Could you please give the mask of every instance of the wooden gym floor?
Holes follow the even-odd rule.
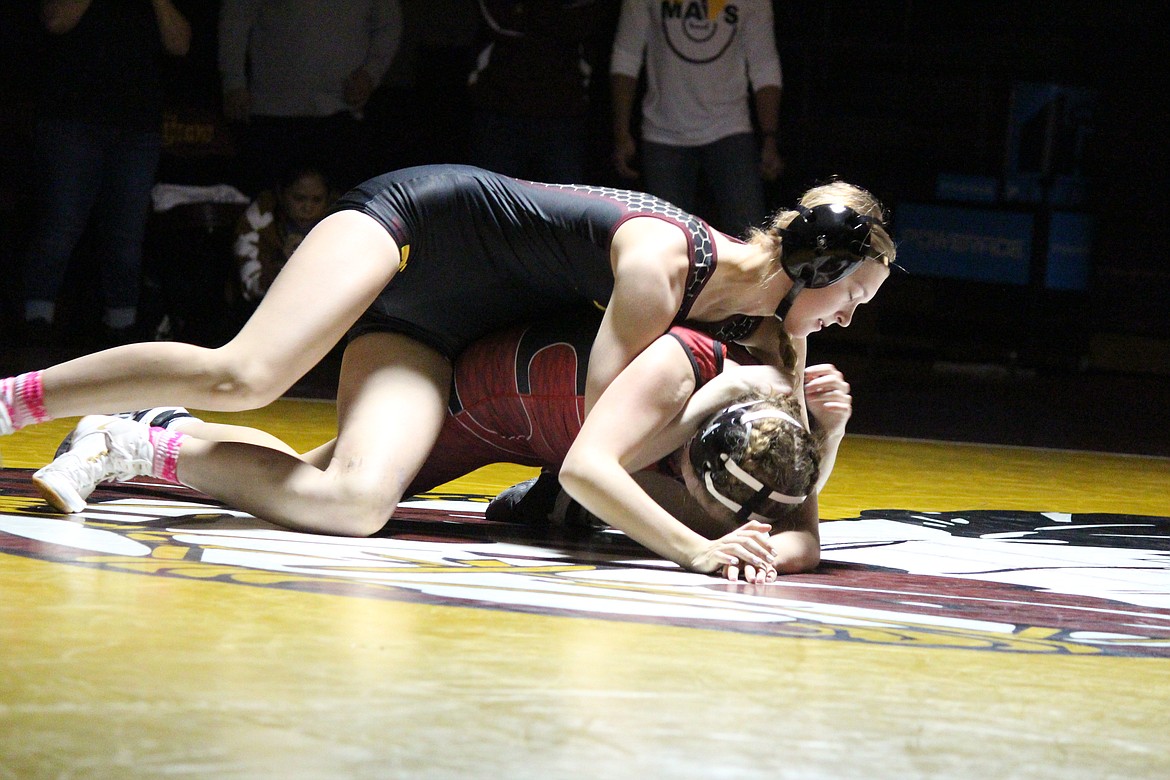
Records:
[[[862,436],[848,437],[823,499],[825,562],[818,571],[766,587],[725,584],[657,562],[612,533],[583,541],[485,523],[480,513],[485,497],[531,472],[511,465],[488,468],[407,506],[378,539],[351,540],[286,533],[180,490],[129,485],[100,490],[82,517],[55,516],[29,490],[28,471],[45,463],[72,421],[58,421],[4,439],[0,505],[0,778],[360,778],[1153,778],[1170,776],[1166,722],[1170,709],[1170,460],[1154,457]],[[264,427],[304,448],[332,436],[332,404],[289,400],[235,419]]]

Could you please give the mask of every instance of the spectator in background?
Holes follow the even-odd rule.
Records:
[[[403,19],[400,0],[223,0],[219,21],[219,66],[222,82],[225,114],[230,121],[247,123],[242,144],[246,168],[242,185],[253,193],[273,186],[288,160],[308,160],[324,168],[343,190],[372,175],[372,144],[364,118],[365,107],[395,55],[402,35]]]
[[[34,148],[36,217],[24,264],[24,320],[29,343],[46,343],[57,315],[56,306],[72,256],[88,227],[101,261],[104,341],[117,343],[131,339],[137,318],[141,281],[142,249],[151,193],[160,157],[163,90],[161,68],[165,55],[184,56],[190,47],[191,27],[170,0],[128,3],[111,0],[44,0],[40,7],[41,22],[50,35],[44,47],[36,109]]]
[[[334,198],[324,173],[312,166],[294,166],[283,175],[275,189],[264,192],[246,208],[237,225],[234,252],[238,267],[241,297],[252,309],[267,292],[276,276],[307,234],[325,215]]]
[[[477,0],[489,38],[469,78],[469,93],[474,110],[471,132],[471,162],[477,166],[519,178],[556,183],[583,183],[588,155],[589,92],[592,69],[588,45],[599,26],[603,4],[600,0]]]
[[[623,0],[610,66],[613,109],[614,163],[620,176],[635,179],[640,173],[633,166],[638,148],[632,130],[639,74],[645,64],[646,87],[641,116],[641,176],[644,190],[693,213],[702,213],[699,189],[700,173],[704,176],[717,212],[710,220],[724,232],[741,236],[766,210],[762,179],[775,180],[782,167],[777,145],[782,72],[776,47],[771,0],[732,0],[706,3],[695,0]],[[753,131],[749,94],[754,96],[759,140]]]
[[[473,0],[401,0],[404,19],[402,39],[398,51],[377,92],[367,107],[367,120],[374,127],[381,170],[393,170],[426,164],[468,161],[468,134],[471,112],[468,105],[468,74],[472,68],[483,23],[478,6]],[[403,106],[423,106],[425,110],[410,111],[409,121],[403,121]]]

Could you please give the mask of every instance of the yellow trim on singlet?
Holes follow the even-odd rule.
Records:
[[[410,251],[410,245],[408,244],[400,248],[400,261],[398,271],[400,273],[404,270],[408,262]]]

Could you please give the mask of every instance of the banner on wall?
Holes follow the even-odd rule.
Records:
[[[1068,212],[1054,212],[1050,219],[1044,285],[1047,289],[1069,291],[1085,291],[1089,286],[1092,244],[1094,227],[1093,219],[1087,214]]]
[[[1092,133],[1095,97],[1091,90],[1055,84],[1025,82],[1013,85],[1009,110],[1003,196],[1005,201],[1023,203],[1046,203],[1059,208],[1076,208],[1085,201],[1084,162],[1088,140]]]
[[[1033,239],[1033,218],[1031,214],[1001,210],[905,203],[897,209],[898,262],[913,274],[994,283],[1025,285],[1029,282]]]

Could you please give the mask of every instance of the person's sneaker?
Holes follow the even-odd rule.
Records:
[[[73,443],[69,450],[35,473],[31,479],[44,499],[53,507],[64,513],[78,513],[86,508],[86,500],[100,482],[110,480],[126,480],[150,474],[153,457],[153,448],[150,442],[148,425],[134,420],[109,416],[93,415],[82,418],[74,432]]]
[[[144,423],[149,427],[169,428],[173,422],[183,419],[199,420],[185,408],[174,406],[168,407],[159,407],[143,410],[117,413],[111,416]],[[77,428],[66,435],[55,451],[54,458],[61,456],[71,447]]]

